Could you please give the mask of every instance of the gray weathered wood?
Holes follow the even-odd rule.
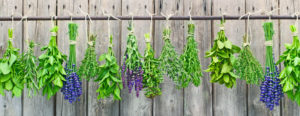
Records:
[[[266,107],[265,104],[260,101],[260,90],[259,86],[261,85],[255,86],[257,85],[251,85],[253,86],[248,86],[248,114],[249,116],[254,115],[268,115],[279,116],[280,114],[280,107],[276,107],[271,113]],[[251,42],[251,48],[253,52],[253,53],[258,59],[264,68],[265,64],[265,45],[263,44],[265,40],[264,35],[262,24],[266,21],[262,20],[252,20],[254,21],[250,21],[250,26],[252,30],[252,36],[253,40]],[[263,0],[261,1],[246,1],[246,11],[249,12],[256,12],[259,10],[269,11],[272,9],[278,8],[278,1],[276,0]],[[274,42],[274,46],[273,46],[275,57],[275,61],[278,60],[278,52],[279,54],[278,47],[279,38],[278,27],[278,21],[274,21],[274,27],[275,33],[273,37]],[[277,14],[277,10],[275,13],[274,11],[274,15]]]
[[[70,104],[67,99],[66,101],[64,98],[63,94],[60,92],[57,93],[56,102],[56,116],[66,116],[70,115],[75,116],[85,116],[87,112],[87,106],[86,108],[87,102],[86,97],[87,93],[86,88],[87,88],[85,79],[82,82],[82,94],[80,97],[80,101],[75,101],[77,102]],[[74,0],[59,0],[58,3],[58,14],[56,15],[63,16],[68,16],[72,15],[75,16],[79,16],[86,15],[81,12],[81,10],[84,12],[88,12],[88,0],[82,0],[78,1]],[[82,63],[80,62],[84,57],[85,50],[87,47],[87,42],[86,31],[84,27],[86,26],[84,21],[75,21],[73,22],[78,24],[78,34],[76,47],[77,65],[78,66]],[[69,53],[69,42],[68,27],[68,23],[71,21],[59,21],[58,23],[59,29],[58,36],[57,40],[59,48],[62,52],[68,55]]]
[[[187,116],[203,115],[204,116],[212,116],[212,86],[210,82],[209,73],[203,71],[203,78],[201,78],[201,84],[199,87],[195,87],[195,86],[191,84],[188,88],[184,89],[184,115]],[[192,21],[194,22],[196,27],[195,30],[195,40],[197,41],[199,50],[199,56],[203,70],[207,68],[210,62],[210,59],[206,58],[204,58],[205,54],[205,51],[209,50],[211,46],[211,21]],[[209,16],[211,13],[211,0],[198,1],[194,0],[185,0],[184,3],[184,12],[185,16],[189,15],[189,9],[193,8],[192,9],[191,15],[193,16],[197,15],[198,16]],[[185,35],[185,39],[187,36],[187,28],[184,29]],[[189,21],[186,21],[185,26],[186,28]]]
[[[128,93],[128,89],[127,85],[124,85],[124,88],[121,93],[122,100],[120,103],[120,115],[123,116],[141,116],[139,115],[147,116],[151,116],[152,114],[152,99],[146,98],[144,95],[145,91],[141,91],[139,97],[137,98],[134,89],[131,94]],[[154,11],[154,5],[152,0],[134,1],[129,1],[123,0],[122,3],[122,15],[125,16],[131,15],[148,16],[147,9],[150,13]],[[144,54],[145,46],[146,46],[144,36],[145,33],[149,33],[149,29],[150,21],[134,21],[134,28],[135,32],[134,33],[136,36],[138,43],[139,51],[142,55]],[[121,52],[121,56],[122,58],[126,49],[126,44],[128,32],[127,28],[128,26],[127,20],[122,23],[122,27]],[[121,61],[123,62],[123,57]]]
[[[31,22],[28,22],[26,25],[24,21],[24,34],[23,32],[24,38],[23,44],[24,46],[24,50],[25,52],[28,46],[26,42],[28,39],[28,41],[32,40],[36,43],[40,45],[35,47],[35,54],[37,57],[42,54],[41,50],[40,50],[42,46],[44,46],[48,44],[50,37],[50,35],[51,21],[35,21]],[[53,116],[54,114],[54,105],[53,107],[54,101],[52,97],[50,100],[47,100],[45,96],[42,95],[42,89],[36,96],[30,97],[28,97],[28,91],[25,87],[24,91],[23,114],[25,116]],[[47,16],[55,14],[56,8],[56,2],[54,1],[49,1],[39,2],[36,0],[25,0],[23,8],[24,8],[24,15],[31,16]]]
[[[95,34],[97,35],[96,46],[96,52],[99,57],[102,54],[107,52],[108,47],[109,43],[108,30],[109,28],[112,35],[113,35],[114,51],[119,63],[121,55],[120,52],[121,45],[120,47],[121,37],[121,22],[117,21],[110,21],[110,29],[108,26],[107,21],[94,21],[91,23],[90,21],[91,31],[90,29],[90,34]],[[98,82],[94,82],[91,80],[88,84],[88,115],[91,116],[99,116],[97,115],[105,116],[119,116],[119,101],[114,101],[112,97],[107,99],[102,99],[98,100],[97,97],[100,94],[95,91],[97,90],[99,86]],[[106,12],[108,13],[117,16],[121,15],[121,0],[109,0],[109,1],[90,0],[89,5],[90,15],[95,16],[103,15],[102,10],[108,11]]]
[[[160,86],[162,90],[162,95],[160,96],[155,97],[154,100],[153,112],[155,116],[169,115],[176,116],[183,116],[183,109],[184,105],[183,100],[184,102],[183,95],[183,89],[177,89],[174,83],[173,82],[169,77],[165,76],[164,81]],[[155,1],[155,10],[157,14],[157,15],[161,15],[161,13],[168,15],[176,12],[176,15],[183,15],[184,3],[183,1],[179,0],[159,0]],[[183,46],[185,42],[184,31],[185,31],[184,26],[184,21],[170,21],[171,29],[171,36],[170,38],[172,43],[175,47],[176,51],[181,54],[182,52]],[[155,24],[155,37],[154,41],[155,45],[155,50],[158,58],[160,54],[163,46],[162,34],[165,27],[165,21],[156,21]]]
[[[245,82],[241,81],[237,78],[236,86],[231,89],[217,83],[214,84],[213,95],[213,109],[214,115],[219,116],[219,115],[228,116],[242,116],[247,115],[247,107],[246,86]],[[245,14],[245,0],[213,0],[213,15],[221,15],[225,14],[236,15],[241,15]],[[240,46],[242,41],[242,36],[244,35],[245,31],[245,22],[243,21],[233,21],[227,20],[225,24],[225,33],[228,38],[233,44],[238,45]],[[219,27],[220,21],[214,21],[213,29],[214,35],[213,34],[214,38],[219,30]]]
[[[281,54],[286,50],[284,46],[285,43],[292,43],[293,39],[293,35],[291,31],[290,30],[290,25],[294,25],[295,24],[295,20],[280,20],[280,46],[280,52]],[[282,116],[296,116],[300,115],[300,112],[298,104],[296,102],[292,101],[287,97],[289,96],[285,96],[281,103],[282,103]],[[300,1],[294,0],[280,0],[280,15],[293,15],[294,13],[299,11],[300,5]],[[281,64],[281,71],[284,67],[283,64]],[[299,27],[299,23],[297,26]]]
[[[11,92],[5,92],[6,96],[2,96],[1,94],[0,101],[0,116],[21,116],[22,114],[22,101],[21,97],[14,97],[12,98]],[[0,7],[1,5],[0,12],[0,16],[11,16],[12,14],[17,15],[21,15],[22,13],[22,1],[18,0],[0,0]],[[1,40],[0,47],[0,52],[1,58],[7,47],[8,33],[8,29],[12,27],[11,24],[11,22],[0,22],[0,42]],[[14,34],[13,43],[14,47],[19,48],[20,48],[20,54],[22,51],[22,23],[17,23],[17,21],[14,21],[14,27],[13,25],[14,30]]]

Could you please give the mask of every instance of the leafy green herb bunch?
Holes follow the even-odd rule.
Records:
[[[178,89],[179,88],[183,88],[187,86],[185,79],[187,79],[191,78],[189,74],[185,71],[183,66],[183,62],[184,61],[180,60],[180,57],[176,51],[170,40],[171,29],[168,27],[164,29],[163,33],[163,37],[164,43],[159,60],[161,61],[160,68],[163,72],[163,74],[167,74],[175,83]]]
[[[79,76],[88,80],[97,76],[98,66],[97,57],[96,59],[95,44],[96,37],[95,35],[91,35],[89,38],[88,47],[86,50],[84,60],[83,58],[82,63],[79,69],[78,74],[81,75]]]
[[[198,46],[196,41],[195,40],[194,34],[195,30],[195,26],[191,21],[188,25],[188,31],[187,44],[185,45],[184,52],[179,59],[183,61],[183,66],[185,70],[190,76],[186,76],[190,78],[183,79],[185,82],[183,86],[188,86],[191,80],[195,86],[199,86],[201,81],[200,78],[203,75],[202,72],[200,61],[198,55],[198,50],[197,46]]]
[[[0,59],[0,94],[5,95],[4,90],[10,91],[12,92],[12,96],[16,96],[19,97],[22,95],[22,91],[24,87],[24,78],[23,64],[21,58],[21,57],[19,54],[19,49],[14,47],[12,43],[13,35],[13,29],[8,29],[8,37],[9,37],[8,41],[8,45],[6,50],[3,56],[4,57]]]
[[[64,71],[63,63],[67,58],[68,57],[61,52],[60,52],[57,46],[56,41],[57,34],[58,28],[59,27],[55,26],[51,29],[51,36],[50,41],[48,45],[41,48],[42,51],[45,51],[45,53],[40,56],[39,57],[39,67],[38,65],[39,73],[39,83],[38,81],[39,88],[43,88],[43,95],[47,94],[47,98],[49,99],[52,97],[51,96],[55,95],[57,91],[61,89],[63,86],[63,81],[66,81],[64,77],[66,74],[65,69]]]
[[[80,78],[77,73],[76,66],[76,40],[78,33],[78,25],[75,23],[69,23],[68,27],[69,29],[70,51],[69,56],[69,60],[67,64],[66,65],[65,70],[67,74],[66,76],[65,74],[65,81],[63,81],[63,86],[61,90],[64,96],[64,99],[69,101],[69,103],[72,103],[80,100],[79,98],[82,93],[82,82]]]
[[[162,72],[159,68],[160,62],[161,61],[155,58],[155,53],[151,45],[150,40],[150,36],[148,32],[146,35],[145,33],[146,45],[147,47],[144,53],[144,57],[143,68],[144,72],[143,77],[144,75],[143,83],[146,93],[145,92],[146,97],[150,98],[154,98],[155,96],[160,95],[162,94],[161,89],[159,86],[162,81],[163,81],[163,77]]]
[[[224,20],[222,20],[220,30],[214,41],[214,45],[213,45],[212,49],[208,50],[205,57],[210,57],[212,58],[212,62],[211,63],[208,67],[210,67],[205,71],[207,72],[211,72],[211,78],[210,82],[214,83],[217,82],[221,84],[225,84],[226,87],[231,88],[236,85],[236,78],[238,78],[238,76],[234,74],[233,64],[235,59],[234,54],[240,52],[240,48],[237,46],[232,44],[228,39],[225,34],[224,27]]]
[[[246,34],[243,38],[243,46],[241,51],[237,59],[234,64],[234,69],[236,70],[236,74],[243,80],[245,80],[247,84],[257,84],[257,85],[262,81],[264,80],[264,76],[262,67],[258,60],[256,59],[251,50],[249,42],[247,35]]]
[[[105,64],[101,65],[99,68],[99,74],[96,80],[95,81],[99,82],[99,87],[97,90],[98,94],[99,92],[98,99],[104,98],[103,99],[108,97],[112,95],[115,100],[121,100],[120,94],[120,90],[123,89],[122,81],[120,75],[119,76],[120,72],[119,66],[117,62],[117,59],[114,54],[113,49],[112,39],[113,39],[112,35],[110,35],[110,43],[108,48],[108,52],[100,56],[99,61],[101,61],[105,60]]]
[[[295,25],[291,25],[290,30],[294,33],[293,38],[293,43],[291,44],[285,44],[286,51],[284,51],[279,60],[277,63],[278,64],[282,62],[283,62],[285,68],[282,70],[279,76],[280,81],[281,80],[280,84],[283,86],[283,92],[287,94],[287,95],[291,100],[296,101],[300,106],[300,88],[299,84],[300,80],[300,43],[299,38],[297,34],[297,30]]]
[[[129,27],[127,28],[129,31],[129,33],[127,39],[127,44],[125,54],[123,58],[122,73],[122,77],[123,85],[128,85],[127,86],[130,94],[134,86],[136,93],[137,98],[139,95],[139,91],[141,91],[143,87],[142,83],[143,79],[143,75],[144,71],[142,69],[142,63],[141,59],[142,57],[138,50],[138,47],[136,37],[134,34],[133,27],[133,22],[131,21],[129,21]],[[126,77],[127,83],[127,84],[126,83],[125,79]]]

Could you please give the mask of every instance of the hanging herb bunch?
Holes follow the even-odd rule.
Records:
[[[247,84],[259,84],[260,81],[264,80],[263,76],[263,74],[264,76],[262,67],[257,59],[256,59],[251,50],[250,47],[249,41],[247,36],[246,34],[243,38],[243,46],[241,51],[235,63],[234,64],[234,69],[236,70],[236,74],[239,75],[240,78],[246,81]]]
[[[32,94],[33,92],[34,96],[39,89],[39,88],[37,84],[38,80],[37,79],[39,75],[38,76],[37,63],[37,59],[35,55],[34,54],[34,47],[37,45],[32,41],[28,42],[29,46],[28,46],[27,50],[22,59],[22,61],[24,64],[24,81],[28,90],[28,96],[31,96],[31,92]]]
[[[65,70],[67,74],[66,76],[65,74],[65,81],[63,82],[63,86],[61,90],[64,96],[64,99],[69,101],[69,103],[72,103],[80,100],[79,98],[82,93],[82,84],[81,80],[77,74],[76,65],[76,40],[78,33],[77,28],[78,30],[78,25],[75,23],[70,23],[68,26],[69,30],[70,48],[69,60],[67,64],[66,65]]]
[[[185,70],[190,76],[187,77],[191,77],[184,80],[186,81],[186,82],[184,86],[188,86],[189,82],[192,81],[195,86],[199,86],[201,81],[200,78],[203,75],[202,72],[200,61],[198,55],[198,50],[197,45],[198,47],[196,40],[195,42],[194,34],[195,30],[195,26],[193,23],[189,23],[191,24],[188,24],[188,32],[187,43],[185,47],[184,52],[181,56],[180,58],[183,62],[184,65],[183,66]]]
[[[238,78],[238,76],[234,74],[233,69],[234,71],[233,67],[234,59],[235,61],[234,53],[238,53],[240,52],[240,48],[237,46],[232,44],[225,35],[224,28],[224,20],[221,20],[221,27],[215,40],[214,39],[214,43],[213,48],[206,52],[206,56],[204,57],[210,57],[212,58],[212,62],[211,63],[208,67],[210,67],[205,71],[207,72],[211,72],[211,78],[210,82],[214,82],[213,83],[217,82],[221,84],[225,84],[226,87],[231,88],[236,85],[236,78]]]
[[[164,43],[161,54],[159,58],[159,59],[161,62],[160,67],[164,74],[166,74],[174,81],[177,86],[177,88],[183,88],[187,86],[188,85],[186,81],[184,81],[184,79],[188,79],[190,78],[186,71],[185,71],[183,67],[183,63],[178,54],[175,50],[175,47],[171,44],[170,37],[171,31],[169,27],[168,27],[164,29],[163,33],[163,37]]]
[[[57,25],[56,27],[55,25],[51,30],[52,35],[51,36],[50,41],[48,45],[41,48],[42,51],[46,51],[45,53],[40,56],[39,57],[39,67],[38,65],[39,72],[39,84],[38,82],[39,88],[43,88],[43,95],[47,94],[47,98],[49,99],[52,97],[51,96],[55,95],[57,91],[63,87],[63,81],[66,81],[64,77],[66,74],[66,73],[63,67],[63,62],[66,60],[67,56],[61,53],[58,48],[56,42],[56,36],[58,29]]]
[[[97,74],[98,63],[96,57],[95,48],[95,44],[96,36],[94,35],[92,35],[89,37],[88,48],[86,49],[85,56],[79,69],[78,73],[80,76],[81,77],[86,79],[89,80],[92,78],[94,78]]]
[[[19,97],[22,95],[22,91],[24,87],[23,84],[24,84],[23,79],[23,67],[20,55],[19,54],[19,49],[15,48],[12,43],[13,35],[13,29],[9,29],[8,32],[8,38],[9,36],[8,44],[7,48],[4,54],[2,59],[0,59],[0,94],[5,95],[4,90],[10,91],[12,92],[12,96],[16,96]]]
[[[99,81],[99,87],[96,92],[99,92],[98,99],[103,99],[111,96],[112,95],[115,100],[121,100],[120,94],[120,90],[123,89],[122,81],[119,74],[119,66],[117,62],[117,59],[114,54],[113,49],[112,39],[113,39],[112,35],[110,35],[110,43],[108,48],[108,52],[100,56],[99,61],[101,61],[105,60],[105,64],[102,65],[98,68],[100,69],[98,78],[94,81]]]
[[[149,98],[153,98],[158,95],[160,95],[162,94],[161,89],[159,86],[160,84],[163,80],[163,76],[161,71],[159,68],[160,62],[159,60],[155,58],[155,54],[150,42],[150,37],[149,33],[147,34],[145,34],[146,44],[147,47],[144,53],[145,53],[144,56],[143,68],[144,72],[143,77],[144,75],[143,83],[145,90],[146,91],[145,96]]]
[[[265,34],[266,56],[266,62],[265,79],[262,83],[260,87],[261,92],[260,101],[261,101],[266,104],[266,107],[272,111],[275,105],[278,106],[280,100],[283,95],[282,88],[280,84],[279,85],[280,81],[278,78],[279,74],[278,69],[274,62],[274,57],[272,43],[273,45],[272,36],[274,35],[273,24],[272,22],[265,22],[263,26]]]
[[[281,83],[280,83],[283,87],[283,92],[285,92],[289,98],[298,103],[299,106],[300,104],[300,87],[298,83],[299,83],[300,79],[300,42],[297,34],[297,30],[295,25],[292,25],[290,28],[291,30],[294,34],[293,39],[293,43],[291,44],[285,44],[286,50],[280,57],[279,61],[276,63],[278,64],[282,62],[283,62],[285,68],[281,71],[279,78],[281,79]]]
[[[134,86],[135,88],[137,98],[139,95],[139,91],[141,91],[143,86],[142,83],[143,79],[143,75],[144,71],[142,69],[142,63],[141,59],[142,57],[138,50],[138,47],[136,37],[134,34],[133,29],[133,24],[131,20],[129,23],[129,28],[128,26],[129,33],[127,39],[127,44],[125,54],[123,58],[124,60],[122,68],[122,77],[123,85],[125,85],[125,79],[126,77],[128,89],[130,94],[132,90]]]

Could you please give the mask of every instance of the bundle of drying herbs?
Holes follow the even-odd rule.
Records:
[[[283,85],[283,92],[285,92],[289,98],[298,103],[299,106],[300,104],[300,87],[298,83],[300,82],[300,42],[297,34],[297,30],[294,24],[291,26],[291,30],[294,34],[293,39],[293,43],[291,44],[285,44],[286,50],[280,57],[279,61],[276,63],[278,64],[282,62],[283,62],[285,68],[281,71],[279,78],[280,80],[281,78],[281,83],[279,84]]]
[[[51,30],[52,35],[51,36],[50,41],[48,45],[41,48],[42,51],[46,51],[45,53],[40,56],[39,57],[39,64],[38,68],[39,70],[39,83],[38,81],[39,88],[43,88],[43,95],[47,94],[47,98],[49,99],[52,97],[51,96],[55,95],[57,91],[63,87],[63,81],[66,81],[64,77],[66,74],[65,69],[64,71],[63,63],[67,58],[67,56],[61,53],[58,48],[56,42],[56,37],[58,29],[57,25],[56,27],[55,25]]]
[[[129,92],[130,94],[134,85],[135,88],[137,98],[139,95],[139,91],[141,91],[143,86],[142,83],[143,79],[143,75],[144,71],[142,69],[142,63],[141,59],[142,57],[138,50],[138,47],[136,37],[134,34],[133,27],[133,22],[131,21],[129,21],[129,28],[128,26],[129,33],[127,39],[127,44],[125,53],[123,59],[122,73],[122,77],[123,85],[125,85],[125,77],[127,81],[128,90],[129,88]]]
[[[171,44],[170,37],[171,31],[169,27],[168,26],[165,30],[164,28],[163,35],[164,45],[162,49],[161,56],[160,54],[159,60],[161,61],[160,68],[163,72],[163,73],[168,75],[175,83],[178,89],[179,88],[183,88],[187,86],[188,86],[189,81],[188,83],[185,79],[189,79],[190,77],[188,76],[190,76],[184,69],[182,60],[180,60],[179,56],[175,50],[175,47]]]
[[[161,71],[159,68],[160,62],[159,60],[155,58],[155,54],[150,42],[150,37],[149,33],[147,34],[145,34],[146,44],[147,47],[144,53],[144,57],[143,68],[144,72],[143,77],[144,75],[143,83],[145,90],[146,91],[145,96],[149,98],[153,98],[158,95],[160,95],[162,94],[161,89],[159,86],[160,84],[163,80],[163,76]]]
[[[260,102],[261,100],[265,104],[268,109],[273,110],[273,109],[275,105],[278,106],[280,100],[283,95],[282,88],[280,84],[279,75],[278,69],[274,62],[274,57],[272,43],[273,45],[272,36],[274,35],[273,24],[272,22],[265,22],[263,26],[265,34],[266,55],[266,62],[265,79],[262,83],[260,87],[261,92],[260,97]]]
[[[24,83],[25,83],[28,90],[28,96],[30,97],[32,92],[34,96],[35,95],[37,91],[38,93],[39,88],[37,84],[38,80],[37,81],[38,76],[37,63],[37,59],[35,55],[34,54],[34,47],[37,45],[32,41],[30,41],[27,50],[23,56],[22,61],[24,65]]]
[[[197,45],[198,47],[196,40],[195,42],[194,34],[195,30],[195,26],[193,23],[189,23],[191,24],[188,24],[188,32],[187,43],[185,47],[184,52],[179,59],[183,61],[183,66],[185,70],[190,76],[187,77],[191,77],[186,79],[185,78],[186,84],[183,86],[188,86],[190,81],[192,81],[195,86],[199,86],[201,81],[200,78],[203,75],[202,72],[200,61],[198,55],[198,50]]]
[[[69,29],[69,37],[70,43],[69,60],[67,64],[66,65],[65,70],[67,74],[66,76],[65,74],[65,81],[63,81],[63,86],[61,90],[64,96],[64,99],[69,101],[69,103],[72,103],[80,100],[79,98],[82,93],[82,84],[81,80],[77,74],[76,65],[76,40],[78,33],[77,28],[78,30],[78,27],[76,23],[69,23],[68,27]]]
[[[23,79],[24,75],[23,72],[23,67],[21,57],[19,54],[19,49],[13,47],[12,41],[13,37],[13,31],[14,30],[10,29],[8,31],[8,38],[9,36],[8,44],[7,48],[2,59],[0,59],[0,94],[5,95],[4,90],[10,91],[12,92],[12,96],[16,96],[19,97],[22,95],[22,91],[24,87],[23,85],[24,83]]]
[[[98,78],[94,80],[98,82],[99,80],[99,87],[96,92],[99,92],[98,99],[102,99],[110,97],[112,94],[115,101],[116,100],[121,100],[120,94],[120,90],[123,89],[122,81],[119,74],[119,66],[117,62],[117,59],[114,54],[113,49],[112,39],[113,39],[112,35],[110,35],[110,42],[107,53],[101,55],[99,59],[100,62],[104,60],[105,60],[105,64],[101,65],[99,69],[100,69]]]
[[[264,80],[263,75],[263,70],[261,65],[257,59],[255,57],[252,52],[250,48],[250,46],[247,35],[246,34],[243,38],[243,46],[239,55],[237,59],[234,64],[234,69],[236,70],[236,74],[243,80],[245,80],[247,84],[254,84],[258,85],[260,82],[260,81]]]
[[[220,31],[219,31],[217,36],[214,42],[213,48],[206,52],[206,56],[204,57],[210,57],[212,58],[212,62],[211,63],[206,71],[207,72],[211,72],[211,81],[209,81],[214,83],[217,82],[221,84],[225,84],[226,87],[231,88],[236,85],[236,78],[238,78],[238,76],[234,74],[233,70],[233,64],[235,60],[234,53],[238,53],[240,52],[240,48],[237,46],[232,44],[225,35],[224,28],[224,20],[222,20],[221,23]]]
[[[89,80],[92,78],[94,78],[97,74],[98,63],[96,58],[95,45],[96,36],[95,35],[91,35],[89,38],[88,47],[86,50],[84,60],[83,58],[82,63],[79,69],[78,73],[80,76],[81,77],[86,79]]]

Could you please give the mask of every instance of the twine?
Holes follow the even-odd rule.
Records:
[[[267,40],[269,41],[265,41],[265,44],[264,42],[265,46],[273,46],[273,40]]]
[[[69,44],[72,45],[74,45],[78,42],[75,40],[69,40]]]

